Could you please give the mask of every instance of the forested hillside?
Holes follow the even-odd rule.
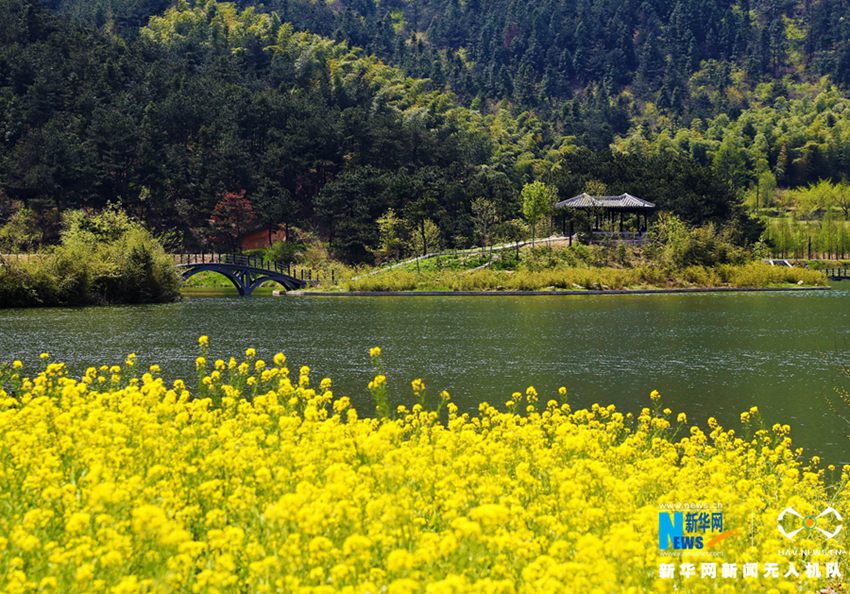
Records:
[[[455,92],[467,104],[484,109],[500,99],[536,112],[559,133],[575,136],[579,144],[603,151],[613,142],[620,149],[635,150],[635,139],[646,139],[654,151],[668,151],[671,145],[728,179],[736,188],[804,185],[827,177],[837,181],[847,176],[850,141],[844,100],[850,80],[850,4],[839,0],[640,0],[546,0],[530,3],[513,0],[427,0],[420,2],[358,0],[329,3],[298,0],[271,0],[270,4],[298,26],[346,40]]]
[[[463,104],[485,112],[507,102],[521,110],[533,110],[555,133],[575,137],[577,144],[598,150],[629,145],[622,138],[647,140],[666,151],[671,137],[695,139],[680,148],[703,164],[712,165],[723,140],[719,171],[740,189],[760,184],[800,185],[826,177],[839,181],[847,171],[837,154],[847,151],[843,109],[834,109],[837,95],[845,96],[850,80],[850,4],[840,0],[640,0],[546,0],[530,3],[514,0],[341,0],[334,2],[311,0],[271,0],[261,5],[295,27],[357,46],[404,70],[407,75],[428,79],[432,88],[451,90]],[[133,37],[150,16],[163,12],[168,0],[48,0],[51,6],[76,19]],[[258,5],[257,0],[237,0],[240,6]],[[758,155],[741,149],[758,143]]]
[[[216,203],[227,191],[247,194],[257,222],[320,223],[331,236],[339,229],[333,219],[367,217],[369,225],[393,203],[403,207],[415,197],[429,196],[444,212],[465,207],[471,196],[487,195],[503,206],[515,193],[515,185],[553,143],[533,117],[517,120],[501,112],[486,116],[457,105],[451,99],[359,52],[306,33],[297,33],[274,16],[212,3],[200,8],[181,7],[154,18],[132,41],[80,25],[71,25],[28,0],[2,0],[2,13],[13,17],[0,21],[0,106],[3,150],[0,154],[0,173],[5,194],[44,215],[48,230],[68,208],[101,207],[113,200],[161,230],[174,226],[188,231],[186,242],[202,243],[208,236],[207,224]],[[384,194],[368,194],[374,204],[337,204],[319,194],[331,180],[337,187],[365,178],[383,180]]]
[[[133,34],[63,17],[31,0],[0,0],[0,10],[11,17],[0,21],[0,211],[3,221],[21,206],[31,209],[37,217],[17,217],[17,222],[35,221],[44,241],[55,239],[62,213],[73,208],[99,208],[115,202],[159,231],[175,231],[182,247],[232,246],[232,231],[284,224],[311,230],[330,242],[335,255],[350,261],[369,260],[380,242],[379,218],[391,211],[405,229],[434,230],[429,241],[447,246],[468,246],[474,235],[473,200],[483,197],[494,208],[494,223],[504,223],[504,237],[516,235],[521,184],[542,178],[557,186],[563,196],[580,192],[591,182],[614,191],[651,187],[653,199],[691,222],[725,221],[742,215],[730,185],[685,154],[654,158],[647,154],[618,157],[587,152],[576,138],[559,135],[550,122],[506,103],[481,110],[462,106],[453,94],[434,88],[434,82],[412,78],[355,48],[308,32],[299,32],[276,13],[209,1],[170,7]],[[618,161],[625,165],[609,170],[589,164]]]
[[[570,99],[597,92],[609,98],[628,88],[629,98],[651,102],[690,116],[705,117],[716,110],[740,107],[721,98],[714,103],[692,93],[691,76],[714,77],[718,62],[728,70],[740,70],[751,85],[785,78],[814,80],[828,74],[840,85],[850,84],[850,6],[839,0],[706,0],[629,0],[539,1],[532,4],[515,0],[341,0],[333,3],[311,0],[272,0],[261,4],[298,28],[349,42],[406,69],[410,75],[429,78],[438,86],[446,85],[463,98],[480,100],[509,99],[523,106],[553,110],[553,117],[569,120]],[[51,0],[60,10],[98,24],[119,27],[130,33],[168,5],[161,0]],[[241,5],[259,4],[251,0],[239,0]]]
[[[369,260],[381,241],[378,220],[391,210],[405,228],[420,228],[424,242],[426,221],[437,224],[431,242],[465,246],[475,239],[473,201],[483,197],[493,205],[506,237],[518,232],[511,221],[520,217],[519,188],[538,178],[555,185],[564,197],[591,187],[645,194],[691,222],[744,220],[736,203],[744,194],[755,207],[770,204],[778,188],[844,180],[850,167],[850,33],[846,3],[831,0],[730,2],[509,2],[504,0],[340,1],[273,0],[263,5],[151,0],[0,0],[4,18],[0,24],[0,224],[22,203],[36,212],[45,239],[55,238],[64,210],[117,203],[158,230],[178,229],[178,240],[188,247],[233,241],[221,227],[244,229],[283,224],[314,230],[348,261]],[[235,223],[221,213],[246,210]]]
[[[482,100],[509,99],[528,107],[553,106],[593,84],[610,96],[628,87],[636,98],[705,115],[705,106],[690,97],[689,78],[708,62],[719,61],[744,70],[750,82],[772,81],[786,76],[811,78],[830,74],[838,84],[850,84],[850,5],[840,0],[581,0],[543,0],[532,3],[516,0],[345,0],[332,2],[309,0],[271,0],[262,4],[299,28],[346,41],[404,67],[409,73],[448,85],[459,95]],[[166,0],[51,0],[52,4],[64,12],[96,23],[117,25],[130,33],[168,5]],[[242,5],[258,4],[249,0],[239,0]]]

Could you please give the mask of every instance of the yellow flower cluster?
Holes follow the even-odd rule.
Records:
[[[515,405],[525,400],[522,412],[504,412],[483,402],[476,414],[462,413],[450,402],[443,418],[417,404],[393,418],[360,418],[347,397],[334,397],[327,379],[312,389],[307,366],[292,380],[281,353],[268,366],[249,348],[244,361],[218,359],[210,373],[200,360],[197,392],[191,395],[181,379],[167,384],[154,369],[140,374],[135,366],[91,368],[80,380],[69,377],[64,364],[45,362],[43,371],[28,379],[18,363],[0,369],[0,591],[10,594],[29,592],[188,593],[287,592],[309,594],[386,592],[390,594],[609,592],[794,592],[843,587],[834,580],[785,581],[763,577],[707,582],[695,577],[659,578],[658,506],[688,501],[722,505],[726,529],[739,531],[719,544],[720,562],[805,562],[776,531],[777,514],[788,505],[806,515],[846,496],[841,487],[827,488],[824,471],[802,463],[785,426],[757,429],[745,438],[713,421],[707,433],[664,410],[625,414],[608,405],[574,411],[554,398],[539,406],[535,388],[514,394]],[[793,546],[797,549],[821,549],[824,543],[804,534]],[[699,563],[705,552],[685,552],[680,560]],[[847,482],[846,468],[834,481]],[[829,546],[843,548],[842,536]],[[384,387],[385,375],[372,382]],[[426,389],[419,379],[412,390]]]

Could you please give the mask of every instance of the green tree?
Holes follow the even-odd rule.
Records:
[[[775,175],[767,168],[759,175],[756,187],[756,197],[755,206],[756,210],[763,207],[769,207],[777,190],[777,183]]]
[[[278,225],[287,222],[287,217],[291,216],[294,206],[292,197],[288,190],[275,182],[268,180],[261,187],[253,201],[256,206],[255,210],[257,219],[267,229],[269,246],[272,244],[272,236]]]
[[[498,224],[494,230],[495,235],[500,241],[515,242],[515,257],[518,262],[519,258],[519,242],[527,236],[528,228],[525,222],[521,219],[516,218],[504,221]]]
[[[770,169],[768,155],[769,146],[766,136],[763,132],[759,132],[755,137],[753,144],[750,151],[750,160],[753,164],[753,172],[756,179],[755,192],[755,210],[768,205],[768,201],[772,197],[776,190],[777,186],[776,178]]]
[[[413,196],[407,202],[404,208],[404,215],[411,229],[410,233],[419,235],[411,244],[417,246],[413,252],[424,255],[431,251],[435,251],[441,235],[439,227],[435,224],[432,217],[442,215],[444,211],[440,203],[440,196],[445,193],[444,180],[438,179],[435,169],[429,168],[418,171],[411,181],[412,187],[411,192]],[[430,227],[426,224],[430,220]]]
[[[532,235],[532,246],[536,239],[536,230],[538,223],[552,212],[555,203],[557,199],[557,191],[553,188],[540,181],[536,181],[525,185],[524,186],[521,193],[523,215],[531,227]]]
[[[595,179],[591,179],[585,183],[583,191],[591,196],[606,196],[608,191],[607,184],[599,180]]]
[[[407,244],[411,252],[416,254],[423,255],[440,250],[441,234],[439,227],[430,219],[425,219],[410,225],[408,242]]]
[[[349,169],[324,186],[315,200],[316,213],[324,223],[335,257],[347,262],[360,262],[371,259],[379,243],[378,231],[376,221],[386,209],[386,195],[388,185],[392,181],[387,173],[371,166]]]
[[[383,216],[377,219],[378,232],[379,236],[379,248],[378,253],[383,259],[390,258],[400,259],[404,244],[403,237],[404,227],[403,222],[396,214],[394,209],[390,208],[385,212]]]
[[[480,197],[473,200],[471,204],[472,218],[475,232],[482,245],[482,253],[491,243],[491,231],[492,227],[498,220],[496,206],[492,201],[485,198]]]
[[[729,134],[727,134],[713,158],[712,164],[714,169],[721,177],[729,182],[735,187],[743,187],[746,180],[746,163],[741,150],[736,140]]]
[[[835,203],[841,210],[845,219],[846,220],[850,214],[850,185],[846,181],[842,181],[834,187],[834,199]]]
[[[42,241],[42,233],[39,227],[37,216],[33,210],[26,208],[21,208],[14,213],[4,225],[0,226],[0,253],[22,253],[34,251]]]

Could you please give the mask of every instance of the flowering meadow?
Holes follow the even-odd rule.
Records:
[[[307,367],[291,373],[283,353],[264,360],[251,348],[240,358],[213,359],[206,337],[201,337],[196,379],[165,381],[157,366],[143,367],[132,354],[123,364],[89,369],[80,379],[45,354],[40,369],[29,374],[18,360],[0,368],[0,591],[10,594],[27,592],[190,593],[402,593],[846,592],[845,531],[827,542],[819,532],[804,530],[791,541],[777,531],[777,516],[786,506],[808,515],[846,502],[847,469],[824,468],[792,447],[787,424],[764,427],[757,408],[745,412],[737,429],[722,428],[713,418],[701,427],[665,408],[656,391],[643,408],[630,413],[599,405],[574,411],[565,388],[546,396],[529,387],[497,405],[482,403],[475,413],[461,413],[447,393],[431,394],[421,379],[401,391],[386,378],[378,348],[370,352],[377,372],[369,387],[376,404],[374,411],[355,411],[347,397],[334,395],[331,379],[313,380]],[[666,557],[659,549],[659,511],[667,506],[703,502],[723,511],[724,538],[714,546]],[[840,575],[823,573],[826,563],[837,560]],[[744,564],[758,564],[756,576],[743,577]],[[717,565],[717,576],[703,575],[703,566]],[[737,567],[737,575],[721,575],[720,566]],[[665,576],[661,564],[670,564],[676,571]],[[794,563],[800,577],[784,575]],[[803,572],[815,563],[820,574]]]

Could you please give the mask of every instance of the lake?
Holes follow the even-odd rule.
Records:
[[[366,385],[373,375],[367,349],[381,345],[389,380],[397,395],[410,396],[409,381],[422,376],[430,392],[448,389],[461,409],[474,410],[480,401],[502,404],[515,392],[534,384],[544,401],[566,385],[573,405],[609,404],[637,412],[649,403],[648,392],[658,388],[667,407],[687,412],[690,421],[703,423],[710,416],[738,428],[740,412],[757,404],[767,423],[790,423],[795,443],[836,463],[850,463],[850,406],[836,397],[835,390],[850,386],[841,369],[850,365],[850,290],[840,282],[835,290],[786,293],[743,293],[552,297],[224,297],[190,298],[176,304],[90,308],[0,310],[0,360],[22,359],[34,367],[42,350],[79,372],[91,363],[121,363],[129,352],[137,352],[140,364],[159,363],[167,377],[193,377],[198,335],[210,335],[212,359],[238,353],[253,345],[268,360],[277,350],[287,354],[291,370],[308,363],[316,381],[328,375],[334,379],[335,393],[349,395],[362,413],[372,410]]]

